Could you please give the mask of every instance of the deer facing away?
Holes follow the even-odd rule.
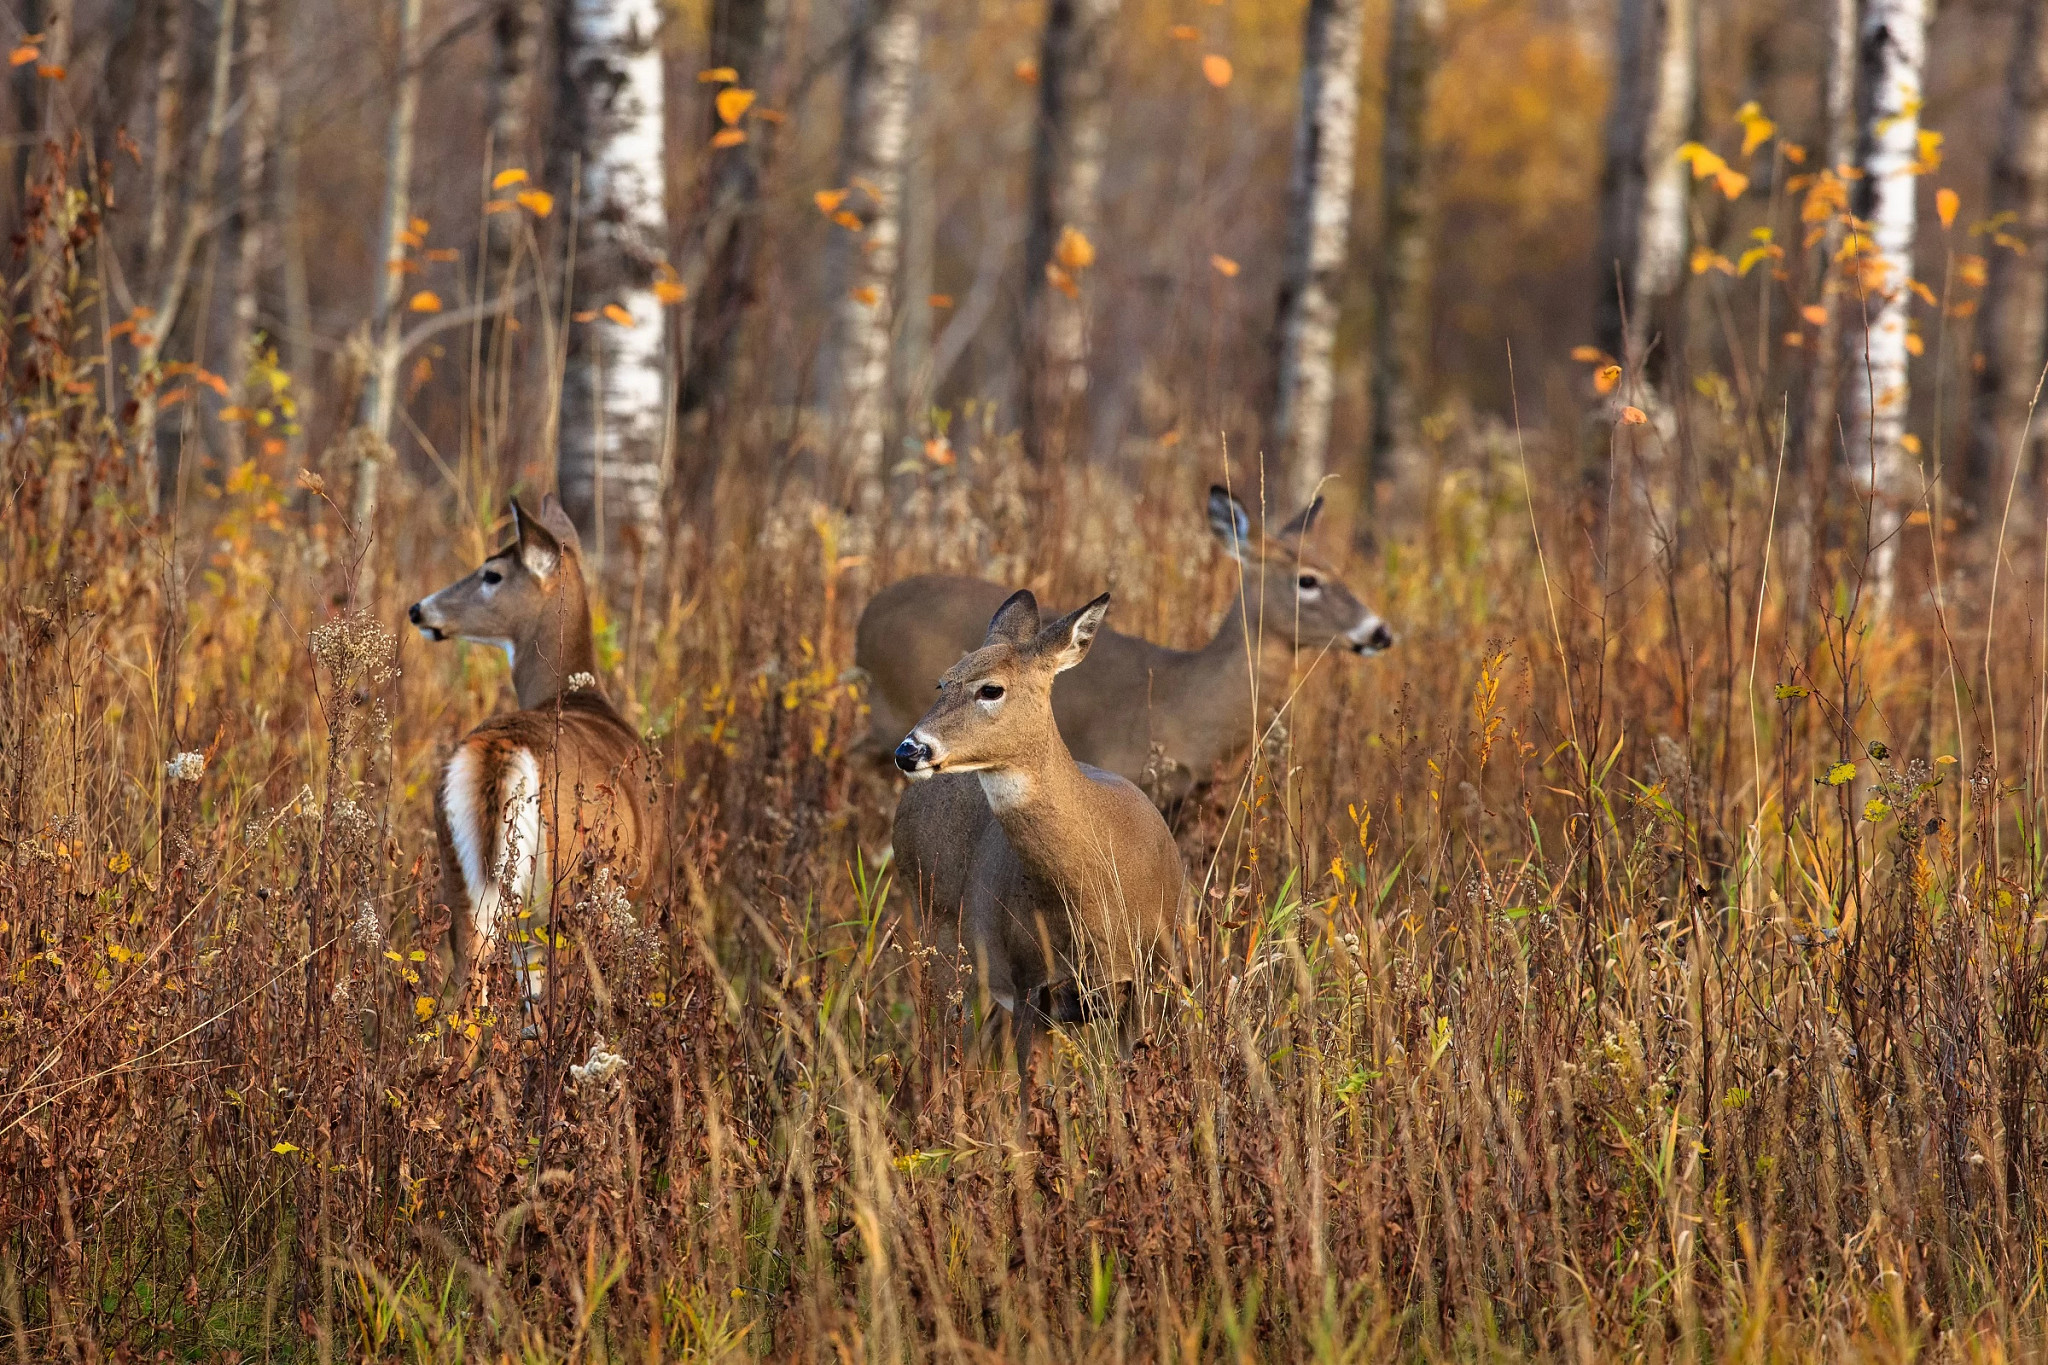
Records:
[[[1207,646],[1185,652],[1105,629],[1083,661],[1053,687],[1052,704],[1060,732],[1075,757],[1142,785],[1161,805],[1170,805],[1253,742],[1255,697],[1274,698],[1280,691],[1273,667],[1296,651],[1332,648],[1360,655],[1378,654],[1394,644],[1389,627],[1325,564],[1307,554],[1303,542],[1321,507],[1320,498],[1273,535],[1254,535],[1246,508],[1223,488],[1212,487],[1207,505],[1212,531],[1242,567],[1242,586]],[[877,756],[887,754],[930,697],[933,682],[977,642],[1006,589],[989,582],[950,575],[922,575],[899,581],[878,592],[863,611],[856,634],[856,662],[872,679],[869,698],[873,727],[864,747]]]
[[[461,740],[445,762],[436,789],[436,822],[445,901],[452,913],[449,950],[443,956],[450,993],[478,980],[483,953],[507,937],[529,1011],[544,990],[542,931],[553,892],[580,868],[609,869],[614,884],[630,896],[653,870],[658,844],[648,765],[639,740],[599,687],[578,536],[556,498],[550,493],[537,516],[513,499],[514,540],[466,577],[410,606],[408,619],[431,641],[459,638],[502,647],[510,657],[519,710],[484,721]]]
[[[943,673],[936,702],[895,750],[894,763],[914,780],[898,804],[892,837],[899,880],[917,895],[929,942],[944,944],[957,934],[982,992],[1009,1015],[1019,1074],[1026,1078],[1035,1037],[1051,1022],[1077,1022],[1105,987],[1121,993],[1122,1044],[1127,1051],[1148,965],[1174,956],[1183,875],[1178,849],[1161,815],[1139,789],[1121,776],[1074,761],[1053,716],[1054,676],[1082,664],[1109,605],[1107,594],[1043,627],[1033,594],[1021,590],[1003,601],[989,624],[983,644]]]

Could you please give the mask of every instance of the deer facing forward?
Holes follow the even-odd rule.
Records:
[[[511,940],[513,965],[530,1011],[544,992],[544,927],[555,890],[579,870],[609,869],[613,881],[630,897],[652,871],[658,846],[647,759],[636,735],[599,686],[578,535],[554,495],[547,495],[537,516],[513,499],[514,540],[461,580],[410,606],[408,619],[431,641],[459,638],[502,647],[510,658],[519,711],[489,719],[468,733],[448,756],[436,787],[436,819],[444,899],[452,914],[447,977],[449,993],[479,982],[483,954],[502,939]]]
[[[1173,958],[1183,876],[1178,850],[1160,813],[1136,786],[1118,775],[1075,762],[1053,718],[1052,680],[1084,659],[1110,604],[1107,594],[1044,627],[1033,594],[1020,590],[1001,603],[981,645],[939,679],[937,701],[895,750],[894,763],[914,780],[897,807],[892,838],[900,878],[914,889],[932,940],[943,944],[957,933],[982,992],[1009,1015],[1018,1069],[1028,1084],[1028,1061],[1037,1036],[1049,1022],[1077,1022],[1108,987],[1120,994],[1121,1045],[1128,1052],[1146,969],[1155,959]]]

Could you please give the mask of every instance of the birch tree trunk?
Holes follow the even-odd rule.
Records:
[[[157,465],[156,477],[149,481],[151,515],[161,511],[161,492],[173,470],[171,462],[162,459],[157,448],[157,412],[163,348],[173,330],[199,248],[215,225],[220,153],[228,121],[230,80],[234,59],[237,0],[220,0],[206,126],[189,200],[184,204],[182,228],[164,263],[156,306],[145,331],[139,331],[132,391],[135,415],[129,432],[139,455]]]
[[[387,135],[385,196],[376,259],[380,262],[369,364],[357,414],[357,479],[353,512],[358,536],[367,541],[373,530],[382,467],[392,459],[390,433],[396,405],[401,354],[402,303],[405,286],[405,240],[411,216],[410,191],[420,77],[420,34],[423,0],[400,0],[396,90]],[[366,551],[360,562],[366,581],[371,560]]]
[[[739,359],[742,327],[756,300],[762,231],[762,193],[776,126],[769,121],[752,120],[740,145],[712,151],[706,170],[699,232],[687,257],[692,291],[679,353],[678,411],[685,435],[676,452],[691,467],[678,471],[678,488],[692,509],[704,510],[713,495],[727,432],[728,411]],[[787,36],[788,0],[719,0],[712,17],[711,66],[732,68],[741,87],[759,90],[762,101],[777,103]]]
[[[237,253],[229,329],[227,374],[236,404],[247,404],[251,398],[246,389],[252,347],[256,338],[262,276],[272,254],[274,233],[273,204],[266,196],[266,173],[279,112],[279,92],[276,66],[272,50],[272,0],[247,0],[244,21],[245,112],[242,120],[237,215]],[[246,456],[243,423],[227,423],[229,462],[240,463]]]
[[[600,314],[572,331],[558,443],[558,478],[563,503],[593,553],[599,578],[625,588],[657,561],[663,535],[662,494],[670,392],[664,315],[653,289],[655,271],[668,254],[660,0],[569,0],[562,58],[564,128],[581,174],[574,290],[577,310]]]
[[[155,76],[154,129],[150,175],[151,186],[145,235],[144,278],[154,285],[158,283],[169,243],[169,230],[175,190],[172,176],[180,133],[182,91],[188,23],[184,0],[158,0],[158,57]]]
[[[1919,155],[1918,136],[1926,42],[1926,0],[1867,0],[1859,37],[1862,93],[1861,180],[1856,182],[1855,215],[1869,224],[1867,241],[1858,243],[1853,266],[1858,286],[1842,339],[1847,387],[1845,423],[1847,470],[1870,502],[1868,568],[1878,609],[1888,606],[1895,586],[1898,536],[1906,502],[1914,495],[1913,464],[1903,446],[1909,391],[1907,336]]]
[[[1391,475],[1413,485],[1426,465],[1419,426],[1427,366],[1434,201],[1425,145],[1426,122],[1443,23],[1442,0],[1395,0],[1388,64],[1383,179],[1383,231],[1375,278],[1376,337],[1369,480]]]
[[[1602,183],[1596,336],[1601,348],[1621,359],[1633,376],[1653,385],[1659,381],[1669,352],[1668,343],[1650,351],[1651,340],[1666,332],[1677,311],[1672,306],[1683,279],[1687,242],[1688,173],[1676,155],[1693,122],[1697,81],[1696,0],[1620,0],[1613,95],[1606,126]]]
[[[492,24],[494,62],[488,100],[493,173],[510,168],[530,169],[536,152],[531,134],[544,11],[543,0],[498,0]],[[489,216],[488,240],[491,256],[485,288],[502,287],[522,225],[520,214],[502,211]]]
[[[2048,330],[2048,16],[2038,2],[2018,6],[2003,125],[1992,169],[1991,212],[2013,216],[2003,231],[2020,242],[2023,250],[1992,247],[1979,341],[1982,359],[1973,394],[1972,417],[1960,491],[1979,516],[1997,516],[2004,503],[2015,465],[2038,480],[2043,421],[2037,412],[2032,432],[2027,432],[2028,414],[2044,365],[2044,330]]]
[[[1028,454],[1045,464],[1066,459],[1075,433],[1085,429],[1089,365],[1088,269],[1095,257],[1100,213],[1100,186],[1107,147],[1109,49],[1120,0],[1050,0],[1043,32],[1039,77],[1039,111],[1031,185],[1030,233],[1027,243],[1025,289],[1027,329],[1025,438]]]
[[[901,239],[901,202],[914,79],[921,47],[921,15],[916,0],[868,0],[849,95],[847,184],[864,198],[856,212],[864,223],[847,277],[847,292],[837,303],[837,331],[830,382],[840,451],[850,474],[850,499],[859,531],[874,527],[882,509],[887,439],[891,422],[890,361]]]
[[[903,207],[903,245],[892,371],[896,410],[909,429],[914,428],[930,401],[934,337],[934,311],[931,300],[934,291],[938,234],[937,211],[937,127],[932,101],[933,83],[928,73],[920,73],[915,83],[909,148],[906,155]]]
[[[1310,0],[1305,19],[1304,51],[1290,185],[1289,229],[1276,321],[1277,387],[1271,422],[1271,446],[1290,482],[1286,505],[1305,506],[1327,466],[1330,418],[1334,394],[1333,354],[1342,278],[1348,252],[1351,204],[1354,184],[1365,0]]]
[[[1801,452],[1815,475],[1832,468],[1841,373],[1841,339],[1844,308],[1836,260],[1841,248],[1843,227],[1840,215],[1833,215],[1825,225],[1821,245],[1821,301],[1826,313],[1816,339]],[[1857,96],[1859,0],[1828,0],[1826,14],[1827,62],[1824,74],[1822,121],[1824,130],[1826,163],[1819,173],[1841,177],[1851,168],[1858,151]]]
[[[316,394],[313,323],[304,229],[300,212],[301,154],[305,136],[305,114],[297,108],[280,129],[276,187],[278,242],[281,256],[288,372],[294,380],[298,414],[286,428],[287,468],[297,469],[305,465],[306,432],[314,415],[310,406]],[[281,29],[284,66],[289,69],[293,56],[302,50],[304,0],[283,0]]]

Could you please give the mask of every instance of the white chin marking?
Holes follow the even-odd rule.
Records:
[[[998,813],[1014,808],[1029,799],[1031,789],[1029,779],[1018,772],[983,770],[977,773],[983,792],[992,809]]]

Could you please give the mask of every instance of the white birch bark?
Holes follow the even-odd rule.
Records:
[[[1652,340],[1669,320],[1669,305],[1684,277],[1687,242],[1689,175],[1676,155],[1692,124],[1697,86],[1697,0],[1620,0],[1614,90],[1606,130],[1597,321],[1600,344],[1640,375]],[[1658,371],[1669,346],[1660,346],[1646,379]],[[1626,306],[1617,295],[1617,265]]]
[[[1304,54],[1291,176],[1289,232],[1277,320],[1277,390],[1272,420],[1272,445],[1291,481],[1286,505],[1305,506],[1326,467],[1334,386],[1333,355],[1343,271],[1348,253],[1364,28],[1364,0],[1310,0],[1305,20]]]
[[[266,173],[279,113],[279,88],[272,50],[272,0],[246,0],[243,63],[245,71],[245,111],[242,119],[237,214],[238,236],[230,319],[227,375],[236,404],[248,403],[251,396],[245,391],[252,344],[256,335],[262,276],[272,254],[274,230],[273,205],[266,196]],[[227,423],[228,453],[231,464],[245,459],[243,423]]]
[[[2032,433],[2027,433],[2028,411],[2044,365],[2044,332],[2048,332],[2048,14],[2039,2],[2018,6],[2003,123],[1992,169],[1991,213],[2013,215],[2004,231],[2023,245],[2023,251],[1994,246],[1989,253],[1988,281],[1983,295],[1984,316],[1979,335],[1982,364],[1975,381],[1971,426],[1961,491],[1980,517],[2000,515],[2016,461],[2038,481],[2043,419],[2037,412]]]
[[[1421,411],[1427,369],[1434,199],[1427,160],[1426,123],[1443,23],[1442,0],[1396,0],[1389,51],[1383,165],[1383,231],[1375,274],[1376,340],[1373,361],[1373,421],[1369,468],[1372,478],[1393,475],[1412,487],[1426,462],[1420,439]]]
[[[837,303],[837,333],[831,389],[840,450],[851,477],[851,504],[862,529],[871,528],[882,509],[886,446],[891,420],[890,357],[901,240],[901,203],[914,78],[921,48],[921,17],[915,0],[869,0],[849,103],[847,182],[865,196],[864,224],[847,278],[847,292]]]
[[[1055,258],[1061,238],[1071,229],[1095,248],[1099,247],[1100,192],[1107,145],[1110,44],[1120,0],[1051,0],[1044,25],[1039,70],[1039,117],[1032,174],[1031,234],[1026,256],[1027,343],[1026,448],[1041,461],[1060,461],[1074,429],[1085,426],[1089,367],[1089,270],[1064,268]]]
[[[184,206],[183,225],[163,269],[156,308],[138,335],[133,387],[135,416],[129,432],[139,458],[157,464],[157,412],[163,348],[174,326],[200,245],[214,226],[221,147],[228,121],[230,80],[234,58],[237,0],[220,0],[206,125],[190,199]],[[161,510],[162,469],[148,483],[152,516]]]
[[[1864,88],[1859,217],[1870,225],[1855,262],[1861,287],[1860,309],[1853,306],[1842,336],[1847,392],[1845,403],[1846,459],[1849,475],[1870,501],[1868,572],[1878,607],[1888,605],[1894,588],[1898,536],[1906,501],[1914,495],[1913,464],[1903,446],[1909,391],[1908,315],[1916,214],[1919,115],[1926,48],[1926,0],[1867,0],[1859,37]]]
[[[396,406],[402,343],[402,313],[407,277],[401,270],[406,250],[403,238],[411,217],[410,190],[420,78],[419,61],[423,0],[399,0],[398,80],[387,134],[385,199],[381,219],[370,366],[359,405],[356,484],[353,513],[358,535],[366,540],[371,533],[377,506],[381,468],[391,460],[390,433]],[[367,576],[370,559],[365,553],[360,561]]]
[[[658,0],[569,0],[564,67],[576,153],[581,163],[575,293],[579,310],[623,309],[631,318],[625,324],[603,314],[575,328],[571,343],[558,442],[558,478],[565,507],[594,553],[600,579],[633,581],[656,561],[663,530],[661,507],[670,384],[663,311],[652,290],[655,269],[667,256],[664,96]]]

